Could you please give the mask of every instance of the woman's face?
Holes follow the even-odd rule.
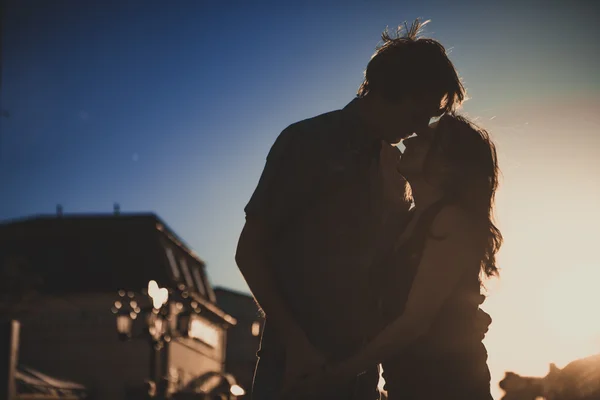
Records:
[[[435,133],[435,125],[431,124],[427,132],[405,139],[403,142],[405,149],[401,157],[399,164],[399,170],[404,175],[407,180],[422,176],[426,168],[426,164],[433,161],[439,157],[429,155],[434,139]]]

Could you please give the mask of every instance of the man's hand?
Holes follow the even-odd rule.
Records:
[[[345,362],[343,362],[335,365],[325,366],[315,370],[298,380],[292,385],[285,388],[282,393],[281,399],[286,400],[302,400],[316,398],[327,398],[328,396],[335,397],[335,390],[349,383],[356,375],[353,371],[357,368]]]
[[[296,381],[291,385],[284,388],[280,397],[281,400],[302,400],[320,397],[324,395],[328,387],[336,387],[335,383],[333,382],[329,373],[324,370],[320,369],[307,375]]]
[[[292,387],[301,380],[314,372],[323,371],[326,361],[325,357],[309,342],[305,335],[301,335],[294,340],[288,341],[285,353],[285,371],[283,385],[283,392]]]

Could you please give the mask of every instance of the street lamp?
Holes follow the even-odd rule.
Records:
[[[130,316],[129,312],[122,309],[117,312],[117,329],[119,336],[120,340],[127,340],[131,338],[133,324],[133,320]]]
[[[159,287],[156,281],[150,280],[147,288],[138,299],[133,292],[120,290],[118,299],[113,304],[112,311],[116,316],[116,325],[119,338],[124,341],[132,339],[141,338],[148,340],[151,347],[150,359],[149,380],[150,386],[155,388],[154,394],[149,393],[150,397],[164,397],[167,386],[159,377],[157,370],[157,361],[164,344],[170,341],[172,337],[177,337],[181,336],[200,340],[211,347],[218,348],[221,342],[219,330],[199,316],[200,306],[183,287],[178,287],[170,298],[168,289]],[[223,389],[223,393],[227,393],[227,398],[242,396],[245,392],[243,388],[239,386],[231,375],[216,371],[211,373],[222,377],[222,381],[226,382],[227,390]],[[139,330],[140,323],[143,329]],[[172,318],[177,318],[173,323]]]
[[[113,304],[112,311],[116,316],[117,333],[120,339],[124,341],[136,338],[147,338],[151,347],[149,372],[151,382],[158,383],[157,364],[158,355],[164,344],[170,340],[170,333],[168,329],[167,312],[165,305],[168,303],[168,290],[165,288],[160,288],[155,280],[151,280],[148,285],[147,292],[147,297],[141,299],[143,308],[138,304],[134,292],[121,290],[118,292],[119,298]],[[145,324],[144,328],[141,333],[134,334],[134,321],[138,319],[139,315]]]
[[[133,331],[134,322],[142,312],[145,316],[146,328],[139,336],[143,336],[145,332],[149,333],[150,338],[155,342],[160,342],[164,339],[167,332],[167,323],[163,306],[168,302],[168,292],[166,288],[159,288],[157,282],[152,280],[149,283],[147,292],[152,304],[152,307],[146,307],[142,310],[135,298],[135,294],[132,292],[119,291],[119,299],[115,301],[112,310],[116,315],[117,331],[121,339],[126,340],[130,339],[134,336]]]
[[[147,289],[148,294],[152,300],[154,309],[160,309],[163,305],[167,303],[168,299],[168,290],[165,288],[160,288],[155,280],[150,280],[148,286],[148,291]]]
[[[133,322],[137,317],[141,310],[134,299],[134,295],[133,292],[126,292],[122,290],[119,293],[120,298],[116,301],[115,301],[111,311],[116,314],[117,329],[120,339],[127,340],[132,338]]]

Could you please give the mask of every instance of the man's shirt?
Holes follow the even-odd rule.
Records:
[[[306,333],[317,347],[331,354],[341,354],[363,342],[369,323],[369,318],[375,314],[370,298],[373,289],[368,278],[370,268],[382,261],[382,257],[389,252],[403,228],[410,204],[405,198],[406,182],[398,171],[399,149],[377,139],[360,117],[357,108],[358,98],[344,108],[293,124],[280,134],[268,154],[266,165],[256,189],[245,210],[248,217],[257,217],[268,223],[275,238],[273,248],[269,249],[270,264],[283,296]]]

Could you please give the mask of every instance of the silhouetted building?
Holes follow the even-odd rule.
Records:
[[[57,377],[79,382],[99,399],[115,400],[129,398],[128,393],[139,392],[151,373],[149,343],[143,340],[120,341],[117,336],[115,315],[111,309],[118,298],[117,290],[140,292],[152,280],[171,291],[182,290],[193,299],[199,310],[194,337],[174,337],[160,352],[156,366],[170,393],[177,391],[199,377],[211,372],[225,372],[226,329],[235,324],[235,320],[216,305],[215,294],[207,278],[203,261],[154,214],[60,215],[56,216],[41,216],[12,221],[0,224],[0,280],[5,291],[0,303],[21,306],[19,312],[22,325],[19,359],[22,363]]]
[[[236,319],[237,324],[227,331],[228,341],[226,360],[226,370],[232,373],[237,379],[241,386],[248,389],[251,388],[254,370],[256,364],[257,358],[256,354],[259,348],[264,318],[252,296],[239,292],[224,288],[219,287],[215,289],[218,306]]]

